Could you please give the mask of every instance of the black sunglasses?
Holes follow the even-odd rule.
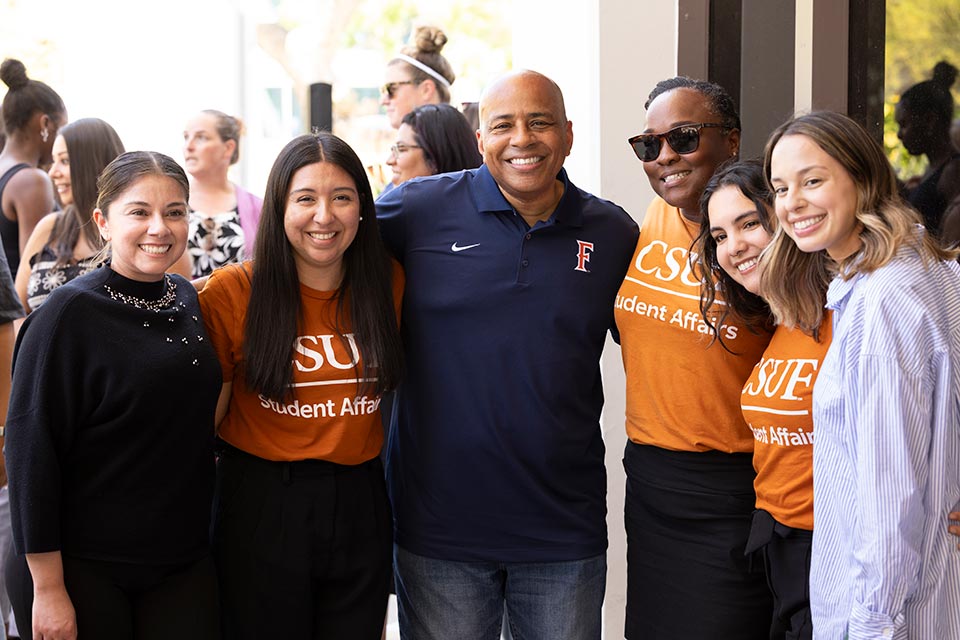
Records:
[[[381,94],[386,96],[391,99],[393,98],[399,86],[404,85],[412,85],[419,84],[414,81],[397,81],[384,84],[380,89]]]
[[[679,154],[687,154],[695,152],[699,148],[700,136],[700,129],[705,128],[711,128],[730,129],[726,125],[714,123],[695,123],[678,126],[663,133],[657,134],[642,134],[632,137],[628,141],[638,158],[644,162],[649,162],[657,159],[661,150],[661,140],[665,140],[674,151]]]

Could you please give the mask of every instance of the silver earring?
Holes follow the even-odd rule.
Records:
[[[360,222],[361,220],[362,222],[363,218],[361,215],[359,218]]]
[[[44,128],[43,130],[42,128],[41,136],[44,143],[46,143],[48,140],[49,135],[48,131]]]

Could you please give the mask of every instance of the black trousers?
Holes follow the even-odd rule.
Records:
[[[628,581],[625,637],[631,640],[676,640],[688,638],[726,640],[766,640],[770,630],[772,603],[762,567],[744,555],[755,503],[752,455],[715,452],[678,452],[627,442],[623,464],[627,475],[625,518],[628,546]]]
[[[773,597],[773,617],[770,634],[770,640],[812,640],[812,623],[809,598],[809,585],[810,565],[813,531],[792,528],[778,522],[765,510],[755,510],[747,549],[748,553],[754,552],[762,557],[768,585]]]
[[[355,467],[314,460],[287,463],[267,461],[224,444],[219,459],[213,530],[214,553],[220,578],[224,639],[233,640],[280,638],[287,640],[340,639],[379,640],[383,628],[392,569],[392,518],[386,494],[383,470],[379,457]]]
[[[220,619],[215,568],[211,556],[187,565],[146,565],[85,559],[63,554],[65,586],[76,613],[79,640],[216,640],[220,638]],[[6,576],[21,640],[32,640],[32,584],[24,555],[10,557]]]

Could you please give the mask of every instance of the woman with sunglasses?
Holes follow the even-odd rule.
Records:
[[[483,162],[478,149],[476,135],[462,113],[449,104],[419,106],[404,117],[397,133],[397,141],[392,147],[386,164],[393,169],[392,185],[396,186],[412,178],[476,168]]]
[[[451,103],[450,89],[456,77],[450,64],[440,53],[447,41],[447,36],[438,28],[430,26],[419,26],[412,35],[414,43],[403,48],[399,54],[388,63],[385,75],[385,83],[381,89],[381,101],[391,126],[396,129],[400,127],[403,117],[415,108],[425,104]]]
[[[627,474],[625,520],[628,542],[628,571],[626,639],[711,637],[756,640],[769,637],[772,603],[761,565],[754,566],[744,554],[754,508],[753,436],[740,412],[740,391],[770,339],[769,330],[752,330],[740,317],[704,318],[700,310],[700,277],[692,262],[690,248],[701,227],[699,201],[709,180],[722,163],[739,155],[740,121],[732,98],[717,84],[678,77],[659,82],[647,100],[647,130],[630,141],[657,196],[644,217],[635,255],[616,300],[615,317],[621,340],[627,388],[625,469]]]

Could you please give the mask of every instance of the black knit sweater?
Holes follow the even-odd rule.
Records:
[[[8,415],[5,447],[15,545],[20,554],[60,550],[70,555],[94,559],[153,564],[190,562],[207,552],[210,511],[214,480],[213,434],[215,406],[222,381],[220,367],[205,332],[193,286],[178,275],[170,278],[176,285],[176,300],[163,311],[141,309],[110,297],[105,285],[115,292],[148,300],[159,300],[167,289],[164,281],[148,283],[129,280],[104,266],[55,290],[44,305],[29,316],[19,335],[14,356],[13,384]]]

